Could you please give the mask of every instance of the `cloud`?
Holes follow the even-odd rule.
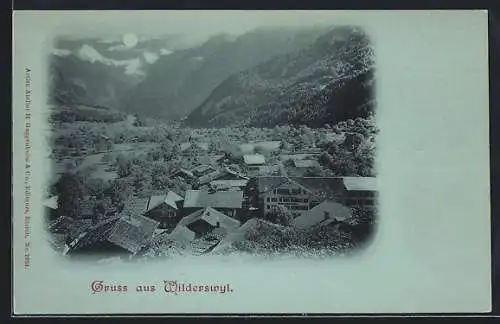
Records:
[[[160,55],[168,55],[172,53],[173,53],[173,52],[167,49],[163,48],[160,50]]]
[[[54,49],[50,52],[54,55],[59,56],[67,56],[71,55],[71,51],[66,49]]]
[[[147,63],[151,64],[157,61],[159,57],[157,54],[149,52],[144,52],[143,54],[144,58]]]
[[[145,71],[142,71],[143,64],[142,60],[138,58],[127,60],[116,60],[105,57],[99,53],[96,49],[91,46],[87,45],[83,45],[77,53],[77,55],[80,59],[91,62],[99,62],[111,66],[120,67],[124,67],[125,73],[129,75],[143,75]]]

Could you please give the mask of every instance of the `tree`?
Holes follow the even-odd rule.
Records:
[[[61,176],[55,186],[56,192],[58,196],[58,210],[60,215],[71,217],[78,217],[80,210],[79,206],[80,200],[83,196],[83,189],[78,177],[71,173],[65,173],[61,175]]]
[[[271,222],[285,226],[291,226],[293,220],[293,216],[289,210],[285,206],[281,205],[277,205],[277,206],[273,208],[266,218]]]
[[[365,140],[362,134],[356,133],[349,133],[345,135],[347,136],[346,137],[342,146],[346,149],[354,153]]]
[[[317,177],[322,175],[320,167],[314,166],[315,167],[311,167],[307,168],[304,174],[304,176],[309,177]]]
[[[122,178],[127,176],[130,175],[132,164],[129,158],[124,156],[125,155],[120,154],[117,158],[117,163],[118,171],[117,169],[118,176]]]

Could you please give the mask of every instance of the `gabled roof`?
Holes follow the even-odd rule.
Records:
[[[195,237],[195,233],[183,225],[179,225],[174,228],[174,230],[168,235],[169,239],[171,239],[176,241],[187,242],[192,241]]]
[[[172,191],[169,191],[167,194],[165,201],[165,203],[175,209],[178,209],[178,207],[177,203],[183,200],[184,198]]]
[[[311,191],[312,193],[325,195],[330,197],[339,195],[344,193],[345,189],[344,184],[342,178],[336,177],[291,177],[292,180],[300,184]]]
[[[221,170],[217,170],[201,177],[197,180],[200,185],[208,183],[213,181],[220,177],[224,176],[225,175],[231,175],[238,178],[247,180],[250,178],[238,172],[233,170],[226,167],[227,168],[225,168]]]
[[[308,211],[304,214],[298,217],[293,220],[293,227],[300,229],[305,229],[321,223],[326,220],[335,220],[342,221],[348,219],[352,217],[352,213],[351,209],[339,203],[330,200],[326,200]]]
[[[186,226],[200,219],[204,220],[214,227],[216,227],[218,222],[220,227],[230,230],[240,227],[241,223],[237,220],[218,211],[212,208],[204,208],[193,213],[187,216],[180,220],[178,224],[181,226]]]
[[[178,207],[177,202],[179,202],[183,200],[183,198],[174,192],[173,191],[169,191],[166,195],[161,195],[151,196],[148,201],[146,209],[146,213],[153,209],[157,207],[161,204],[164,203],[169,206],[177,210],[178,210]]]
[[[210,173],[200,177],[197,182],[201,185],[201,184],[205,184],[223,175],[223,173],[221,170],[217,170]]]
[[[293,177],[277,176],[275,177],[271,176],[269,177],[257,177],[257,184],[259,193],[264,193],[273,190],[281,185],[290,181],[300,186],[314,194],[323,194],[327,196],[335,196],[344,192],[344,184],[342,178],[336,177]]]
[[[377,182],[375,177],[343,177],[343,181],[345,186],[348,191],[377,191]]]
[[[53,209],[57,209],[58,207],[58,196],[52,196],[44,201],[43,204],[46,207]]]
[[[116,222],[109,236],[108,241],[121,247],[135,254],[140,251],[141,248],[146,245],[153,236],[155,231],[159,224],[159,222],[143,216],[135,216],[137,217],[126,218],[122,218]]]
[[[248,154],[250,155],[245,155],[243,156],[244,162],[245,164],[250,165],[258,165],[265,164],[265,157],[261,154]]]
[[[218,189],[240,188],[242,188],[246,186],[249,180],[244,179],[242,180],[215,180],[210,182],[210,185],[215,188]]]
[[[242,208],[243,192],[241,191],[224,191],[220,192],[210,193],[204,190],[188,190],[185,197],[184,204],[184,208],[200,207],[225,208]]]
[[[286,177],[282,176],[265,176],[261,177],[257,177],[257,185],[259,193],[264,193],[273,190],[283,184],[289,181],[290,180]]]

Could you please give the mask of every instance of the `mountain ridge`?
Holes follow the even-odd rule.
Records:
[[[278,56],[246,70],[233,74],[218,85],[201,105],[188,116],[185,122],[186,126],[201,127],[249,126],[274,126],[280,124],[308,124],[312,126],[320,126],[326,123],[332,123],[351,118],[366,117],[373,112],[375,101],[373,97],[374,71],[374,53],[369,37],[360,27],[337,27],[317,38],[314,43],[304,48]]]

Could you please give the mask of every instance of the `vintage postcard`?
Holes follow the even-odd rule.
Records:
[[[13,277],[14,313],[18,315],[129,314],[290,314],[343,313],[347,314],[485,312],[491,309],[488,72],[487,11],[16,11],[13,18]]]

